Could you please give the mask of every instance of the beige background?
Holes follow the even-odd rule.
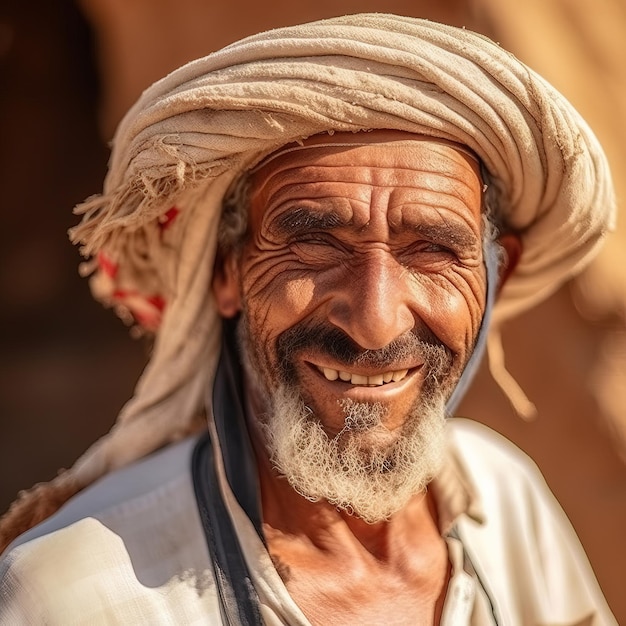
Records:
[[[622,0],[526,0],[522,6],[513,0],[439,1],[306,1],[302,2],[235,0],[220,4],[202,0],[86,0],[82,2],[34,0],[28,3],[6,2],[0,8],[0,170],[2,201],[0,246],[0,509],[5,509],[18,489],[51,477],[59,467],[67,466],[98,436],[107,430],[144,365],[148,347],[132,340],[114,316],[91,301],[86,284],[77,277],[78,255],[67,242],[65,230],[75,222],[70,207],[100,189],[107,158],[106,144],[117,121],[144,87],[181,63],[207,53],[235,39],[263,29],[342,13],[383,10],[445,21],[490,35],[546,76],[572,100],[596,130],[612,162],[619,195],[626,198],[626,3]],[[461,413],[486,422],[515,441],[536,460],[578,531],[618,621],[626,624],[626,597],[621,569],[626,556],[626,417],[626,239],[623,226],[583,278],[565,286],[540,307],[506,326],[504,333],[509,369],[538,407],[539,419],[529,424],[518,419],[484,369],[462,407]]]

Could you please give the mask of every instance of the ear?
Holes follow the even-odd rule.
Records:
[[[498,292],[500,291],[514,270],[518,263],[522,252],[522,247],[521,240],[518,234],[514,233],[509,233],[498,236],[498,241],[505,253],[499,267],[499,277]]]
[[[230,254],[224,259],[218,259],[215,264],[212,281],[212,290],[216,301],[219,314],[224,318],[232,318],[241,310],[241,306],[239,265],[234,254]]]

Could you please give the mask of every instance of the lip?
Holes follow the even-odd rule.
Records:
[[[331,439],[344,429],[346,415],[342,405],[343,400],[359,403],[380,404],[385,407],[384,426],[391,431],[401,427],[405,423],[408,413],[421,392],[424,376],[424,363],[417,364],[413,363],[406,376],[401,380],[378,386],[356,385],[339,380],[329,381],[318,369],[322,362],[327,367],[328,359],[306,360],[299,360],[298,367],[300,371],[299,384],[303,400],[312,410]],[[371,368],[354,367],[352,372],[367,375],[376,374]],[[400,367],[399,363],[392,367]]]

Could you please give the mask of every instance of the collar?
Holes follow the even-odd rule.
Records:
[[[454,443],[449,439],[444,462],[440,471],[430,484],[429,488],[433,494],[437,510],[440,534],[445,538],[449,535],[460,517],[465,515],[480,525],[485,521],[482,504],[478,490],[465,464]]]

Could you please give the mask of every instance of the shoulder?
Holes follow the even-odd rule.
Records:
[[[506,538],[511,534],[505,530],[516,526],[521,527],[525,524],[535,532],[544,532],[553,527],[558,527],[560,532],[569,526],[569,521],[557,501],[538,466],[529,456],[509,440],[489,427],[469,419],[455,418],[450,421],[449,438],[454,455],[460,463],[461,471],[471,483],[478,494],[489,527],[493,528],[502,522]]]
[[[72,498],[54,515],[17,538],[8,550],[39,537],[44,536],[71,525],[85,518],[94,518],[115,529],[131,520],[143,517],[154,509],[159,508],[159,518],[168,510],[175,509],[177,504],[183,504],[194,494],[190,472],[190,458],[197,439],[189,438],[154,453],[137,462],[108,474]],[[167,503],[164,511],[159,505]]]
[[[496,467],[503,463],[511,464],[514,470],[523,474],[528,473],[536,475],[539,471],[535,464],[528,455],[503,436],[485,425],[470,419],[462,418],[451,418],[449,422],[449,434],[456,451],[466,460],[478,465],[482,470],[491,467]]]
[[[455,419],[450,421],[450,440],[463,472],[479,495],[483,519],[482,523],[466,518],[459,520],[458,531],[482,582],[490,589],[493,602],[505,623],[555,623],[572,624],[588,618],[590,624],[615,624],[579,540],[567,517],[550,490],[536,464],[521,450],[505,438],[488,427],[467,419]]]
[[[34,623],[44,615],[53,615],[58,623],[75,623],[77,618],[96,623],[112,618],[140,619],[159,624],[158,611],[170,614],[173,606],[186,606],[192,613],[200,603],[205,611],[215,595],[206,591],[213,588],[213,575],[197,510],[190,471],[190,458],[196,440],[191,439],[172,446],[122,470],[112,473],[72,499],[55,515],[16,540],[0,562],[0,596],[3,602],[0,614],[8,610],[8,618]]]
[[[537,466],[530,457],[504,437],[486,426],[467,419],[455,419],[450,424],[450,442],[461,471],[478,496],[484,523],[475,526],[475,537],[482,535],[489,537],[489,542],[501,542],[501,548],[509,551],[529,547],[535,551],[543,541],[551,541],[552,535],[570,531],[569,522]]]
[[[462,473],[477,494],[485,521],[481,528],[495,535],[494,531],[502,530],[502,541],[510,541],[511,529],[516,526],[519,533],[522,529],[544,530],[551,525],[555,515],[560,525],[565,517],[539,469],[532,459],[509,440],[483,424],[468,419],[454,418],[449,425],[449,437],[452,450]],[[545,522],[546,526],[540,525],[539,521]]]

